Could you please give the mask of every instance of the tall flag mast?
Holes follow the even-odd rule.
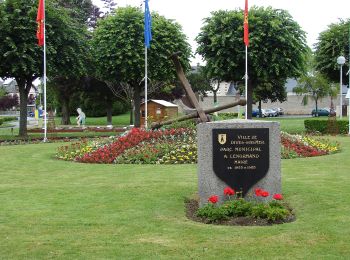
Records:
[[[148,0],[145,0],[144,22],[144,32],[145,52],[145,79],[144,77],[145,83],[145,127],[147,130],[147,125],[148,119],[147,121],[148,113],[147,108],[148,104],[147,95],[148,89],[147,91],[148,85],[148,63],[147,58],[148,60],[147,53],[147,49],[150,48],[150,42],[152,39],[151,29],[151,25],[152,21],[151,16],[149,9]]]
[[[249,37],[249,33],[248,14],[248,0],[245,0],[244,20],[244,34],[245,52],[245,97],[246,101],[245,112],[245,119],[249,118],[248,117],[248,53]]]
[[[39,2],[37,16],[36,20],[38,25],[36,35],[38,40],[38,44],[39,46],[43,46],[43,69],[44,97],[44,111],[43,115],[44,123],[44,140],[42,141],[46,142],[47,140],[47,112],[46,91],[46,40],[45,33],[46,35],[45,26],[45,0],[39,0]]]

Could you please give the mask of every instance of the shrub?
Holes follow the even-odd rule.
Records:
[[[273,194],[273,200],[267,203],[263,203],[248,201],[242,198],[237,198],[237,196],[228,196],[229,200],[224,203],[220,206],[216,205],[218,201],[216,195],[211,196],[208,200],[208,204],[197,210],[196,215],[206,221],[206,222],[213,223],[233,217],[250,217],[258,219],[265,219],[270,222],[286,220],[292,213],[288,206],[282,202],[283,198],[282,194]],[[269,196],[269,192],[259,188],[255,189],[255,195],[258,197],[265,197],[265,193]],[[212,200],[213,197],[216,200]],[[224,192],[225,195],[225,189]]]
[[[215,207],[214,204],[208,204],[200,208],[199,208],[196,214],[198,217],[205,218],[211,223],[217,222],[218,221],[223,220],[228,218],[226,208],[222,207]]]
[[[227,112],[225,113],[218,113],[218,115],[219,119],[224,120],[233,119],[237,119],[238,115],[238,113]]]
[[[0,118],[0,124],[1,126],[4,122],[13,121],[17,120],[17,117],[4,117]]]
[[[313,133],[318,132],[322,134],[328,134],[328,120],[306,119],[308,120],[304,120],[304,124],[305,128],[308,133]],[[335,121],[340,134],[344,134],[348,133],[348,124],[349,124],[348,120],[337,120]]]

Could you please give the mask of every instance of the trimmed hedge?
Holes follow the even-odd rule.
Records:
[[[5,122],[9,121],[13,121],[17,120],[17,117],[1,117],[0,120],[0,125],[1,125]]]
[[[334,126],[330,126],[331,121],[327,120],[307,119],[308,120],[304,120],[304,124],[306,131],[306,132],[311,133],[318,132],[322,134],[327,134],[334,133],[334,127],[336,127],[338,133],[341,134],[346,134],[348,133],[349,121],[347,120],[334,120],[335,125]]]

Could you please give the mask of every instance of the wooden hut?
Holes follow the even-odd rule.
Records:
[[[169,119],[178,117],[178,106],[172,103],[162,100],[158,100],[150,99],[152,100],[148,100],[147,104],[148,124],[152,123],[153,122],[158,122]],[[144,126],[145,122],[145,103],[141,103],[141,125]]]

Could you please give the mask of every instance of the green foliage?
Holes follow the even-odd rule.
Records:
[[[115,12],[99,22],[98,26],[94,32],[91,44],[96,68],[96,74],[98,78],[104,81],[116,84],[124,83],[128,85],[133,96],[132,98],[135,106],[135,126],[140,126],[140,106],[142,89],[140,83],[144,78],[145,63],[144,30],[144,16],[142,11],[138,8],[130,7],[116,9]],[[159,82],[164,83],[175,80],[175,71],[174,66],[169,58],[170,54],[178,51],[182,51],[181,61],[186,71],[189,67],[189,60],[191,53],[191,49],[179,24],[155,13],[152,13],[152,39],[150,48],[148,51],[148,74],[151,84]]]
[[[242,217],[251,215],[252,207],[252,202],[250,202],[244,199],[240,198],[240,199],[231,200],[225,203],[224,204],[223,206],[226,210],[228,216],[235,217]]]
[[[220,120],[236,119],[237,119],[238,115],[238,113],[234,112],[235,113],[230,112],[226,112],[224,113],[218,113],[218,116]]]
[[[228,218],[226,208],[222,207],[217,207],[212,204],[208,204],[200,208],[199,208],[196,214],[199,217],[207,219],[210,223],[214,223]]]
[[[167,129],[174,129],[183,128],[192,129],[196,129],[196,125],[195,120],[184,120],[186,121],[174,122],[172,124],[163,126],[162,128]]]
[[[197,210],[196,215],[204,219],[210,223],[213,223],[233,217],[250,217],[262,219],[266,219],[269,221],[282,221],[292,214],[288,207],[280,202],[274,200],[268,203],[262,203],[252,202],[242,199],[238,199],[236,200],[231,200],[226,202],[222,205],[216,207],[214,204],[210,203],[202,207]]]
[[[104,103],[103,102],[99,102],[93,99],[84,99],[83,105],[81,107],[84,112],[87,116],[94,117],[101,117],[106,115],[106,107]],[[112,113],[113,115],[117,115],[124,114],[128,109],[128,107],[123,103],[119,101],[114,101],[112,107]]]
[[[205,95],[205,92],[208,91],[212,90],[211,82],[209,77],[208,76],[205,71],[205,67],[201,66],[198,66],[196,71],[190,71],[192,72],[188,73],[187,78],[194,92],[198,92],[204,95]]]
[[[337,58],[342,55],[342,56],[349,57],[349,33],[350,19],[346,20],[341,20],[337,23],[333,23],[328,26],[328,29],[320,33],[318,40],[315,46],[316,47],[315,56],[316,69],[322,73],[327,76],[328,79],[334,82],[339,82],[339,66],[337,63]],[[347,61],[343,66],[343,71],[347,72],[349,69],[349,64]],[[343,82],[347,82],[347,78],[346,73],[343,73]]]
[[[315,133],[328,134],[328,121],[326,120],[321,120],[313,119],[315,120],[310,120],[306,119],[308,120],[304,120],[304,125],[307,132],[311,133]],[[336,123],[338,129],[340,134],[347,134],[348,132],[348,128],[349,124],[348,120],[337,120]]]
[[[304,105],[307,105],[307,100],[310,95],[315,102],[315,109],[318,109],[318,100],[331,94],[332,92],[331,86],[324,76],[318,72],[314,72],[313,74],[307,74],[302,76],[298,81],[298,86],[293,89],[294,92],[300,95],[304,95],[303,102]]]
[[[0,98],[6,95],[7,95],[7,94],[6,90],[2,87],[0,85]]]
[[[273,201],[267,204],[255,204],[251,209],[251,215],[256,218],[266,219],[270,221],[282,220],[286,218],[287,216],[291,214],[291,213],[285,206],[280,203],[276,201]]]
[[[92,45],[96,62],[96,66],[98,77],[111,82],[126,82],[132,85],[140,83],[144,76],[144,43],[143,28],[144,18],[143,13],[140,9],[132,7],[117,8],[115,13],[100,21],[93,35]],[[182,51],[181,59],[185,68],[189,68],[190,46],[186,41],[186,37],[183,33],[181,27],[178,23],[152,12],[152,37],[151,46],[148,52],[148,64],[149,72],[148,77],[153,81],[165,81],[175,78],[175,71],[170,59],[168,59],[169,55],[177,51]]]
[[[38,46],[35,33],[37,29],[36,17],[38,5],[38,1],[30,0],[8,0],[0,4],[0,14],[1,18],[0,23],[0,57],[1,61],[0,66],[0,77],[11,78],[15,78],[18,84],[21,97],[20,116],[20,136],[26,136],[26,103],[26,99],[32,84],[33,80],[42,75],[43,69],[42,47]],[[72,76],[78,77],[85,73],[84,60],[87,55],[86,41],[87,32],[86,27],[78,23],[70,17],[67,9],[60,7],[53,0],[46,2],[45,10],[46,12],[46,40],[47,62],[48,73],[53,81],[57,75]]]
[[[249,23],[250,39],[248,63],[249,77],[252,86],[256,89],[261,89],[256,94],[260,99],[264,99],[268,98],[272,100],[278,99],[284,102],[285,96],[285,92],[284,85],[287,78],[301,75],[305,69],[305,58],[308,52],[308,48],[305,41],[305,33],[287,11],[274,9],[270,7],[266,8],[260,7],[252,7],[249,11]],[[212,16],[204,20],[204,25],[196,39],[199,45],[197,52],[202,55],[207,62],[207,66],[208,72],[211,78],[228,81],[242,82],[242,77],[245,73],[245,50],[243,42],[243,11],[238,9],[231,11],[218,11],[212,12]],[[264,90],[268,93],[268,97],[263,96]]]

